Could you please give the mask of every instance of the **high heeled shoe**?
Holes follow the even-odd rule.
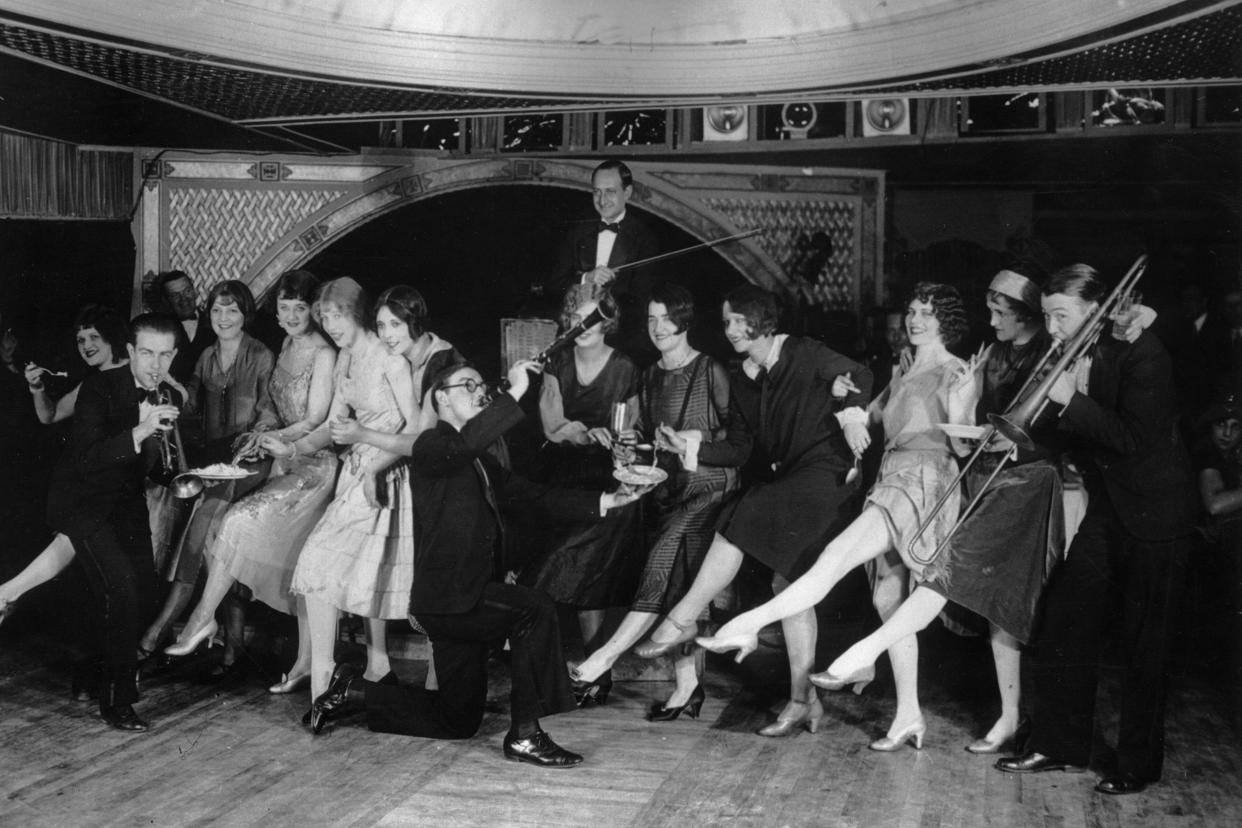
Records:
[[[676,720],[683,712],[691,719],[697,719],[700,713],[702,705],[705,700],[705,693],[701,685],[697,685],[685,704],[669,708],[666,703],[654,702],[645,718],[652,722],[667,722]]]
[[[756,650],[758,646],[758,636],[753,633],[743,633],[726,637],[715,636],[697,637],[695,640],[698,645],[718,654],[736,650],[735,662],[740,664],[745,658]]]
[[[296,692],[309,686],[310,682],[310,673],[307,672],[292,676],[288,673],[284,673],[280,682],[272,685],[268,688],[268,693],[275,695],[290,694]]]
[[[812,698],[808,701],[801,701],[790,698],[789,703],[803,707],[802,712],[792,716],[780,715],[774,723],[758,729],[756,734],[771,738],[783,738],[790,735],[799,728],[804,727],[812,734],[816,733],[824,712],[822,705],[817,695],[812,694]]]
[[[907,743],[912,741],[916,750],[921,750],[926,728],[925,720],[921,716],[893,736],[886,736],[869,744],[871,750],[883,752],[893,752],[899,750]]]
[[[173,656],[186,656],[194,652],[205,639],[209,650],[214,643],[214,637],[218,629],[218,623],[213,619],[188,638],[184,640],[179,639],[164,649],[165,654]]]
[[[633,651],[639,658],[652,659],[665,655],[677,647],[690,642],[696,638],[698,626],[696,621],[684,626],[670,616],[665,616],[664,622],[676,628],[678,633],[672,640],[665,642],[657,642],[649,638],[644,642],[635,647]]]
[[[841,677],[835,676],[829,671],[809,675],[810,682],[818,688],[834,691],[839,691],[852,684],[852,692],[856,695],[860,695],[875,678],[876,673],[874,665],[869,665],[847,676]]]
[[[969,752],[976,754],[995,754],[1001,752],[1003,748],[1010,744],[1018,746],[1023,742],[1030,728],[1030,723],[1028,719],[1022,719],[1013,732],[996,739],[981,738],[976,740],[965,748]]]
[[[593,681],[584,681],[576,679],[572,681],[572,689],[578,708],[589,706],[593,704],[603,706],[606,702],[613,685],[611,670],[607,670]]]

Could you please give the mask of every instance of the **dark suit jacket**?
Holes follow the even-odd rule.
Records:
[[[83,381],[77,398],[70,441],[53,475],[48,502],[48,521],[53,528],[72,537],[81,537],[95,532],[118,507],[145,509],[144,478],[161,471],[159,439],[153,436],[142,443],[139,454],[134,451],[131,429],[138,424],[140,394],[131,371],[126,368],[96,373]],[[170,392],[179,406],[182,402],[176,392],[166,386],[160,386]]]
[[[1177,427],[1177,400],[1169,355],[1154,335],[1146,331],[1132,344],[1116,340],[1106,331],[1095,348],[1088,384],[1088,395],[1076,394],[1061,414],[1060,429],[1067,434],[1079,459],[1088,463],[1083,473],[1090,498],[1106,494],[1129,533],[1143,540],[1165,540],[1190,533],[1195,515],[1195,492],[1188,457]]]
[[[658,266],[648,265],[621,272],[610,287],[620,313],[619,330],[609,341],[634,357],[649,349],[654,353],[646,334],[647,301],[660,276]],[[570,285],[579,283],[583,273],[594,269],[598,234],[598,220],[581,222],[572,232],[565,245],[555,274],[548,286],[557,308],[566,290]],[[635,215],[634,209],[627,209],[607,264],[613,268],[656,255],[660,252],[656,239],[647,225]]]
[[[183,385],[188,382],[201,355],[217,338],[212,328],[209,316],[206,311],[199,311],[194,337],[192,342],[178,319],[176,341],[177,353],[168,373]]]
[[[570,520],[598,520],[599,494],[593,492],[552,488],[525,480],[500,467],[486,449],[524,416],[519,406],[508,394],[500,394],[498,398],[459,431],[442,421],[418,437],[411,453],[411,484],[415,526],[414,580],[410,605],[411,613],[464,613],[476,606],[487,582],[497,579],[496,556],[505,526],[500,510],[513,505]],[[494,495],[492,501],[473,461],[482,461]]]

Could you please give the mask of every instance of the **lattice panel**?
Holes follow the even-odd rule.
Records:
[[[171,187],[168,194],[168,234],[166,244],[168,268],[184,270],[190,276],[202,297],[214,284],[227,279],[240,279],[252,263],[298,224],[344,192],[334,189],[218,188]]]
[[[850,201],[707,197],[702,200],[709,207],[728,217],[742,231],[762,227],[766,232],[754,239],[774,259],[781,263],[791,281],[806,286],[815,302],[830,310],[854,310],[856,303],[856,272],[858,267],[855,246],[857,205]],[[831,243],[831,253],[815,246],[815,234],[823,232]]]

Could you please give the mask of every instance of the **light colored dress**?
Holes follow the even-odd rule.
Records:
[[[911,558],[909,546],[920,525],[957,475],[957,468],[947,435],[938,427],[939,423],[973,424],[973,410],[958,403],[954,390],[956,374],[965,364],[954,357],[938,365],[907,373],[897,372],[883,393],[872,405],[882,407],[885,447],[878,478],[867,498],[867,504],[878,508],[884,517],[893,544],[903,563],[917,576],[923,573],[924,565]],[[915,543],[914,552],[921,560],[929,557],[944,534],[958,518],[959,495],[954,491],[934,523]]]
[[[361,443],[351,445],[342,457],[334,498],[304,544],[293,578],[291,590],[333,605],[344,611],[371,618],[406,619],[413,573],[413,521],[408,482],[408,465],[399,462],[380,477],[379,494],[386,504],[378,509],[367,502],[364,492],[365,471],[381,450]],[[334,395],[328,422],[351,415],[362,428],[397,434],[406,423],[397,399],[413,401],[410,366],[404,357],[390,354],[373,333],[361,332],[354,346],[340,351],[334,373]]]
[[[250,588],[255,598],[288,615],[295,612],[295,597],[290,591],[294,569],[305,541],[332,499],[338,464],[335,450],[328,448],[313,453],[275,459],[267,484],[232,506],[222,521],[217,539],[207,552],[214,566],[222,566],[238,582]],[[291,374],[278,361],[269,384],[270,394],[283,425],[298,422],[306,416],[316,358],[313,354],[299,373]]]

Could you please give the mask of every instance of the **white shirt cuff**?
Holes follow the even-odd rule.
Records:
[[[697,431],[691,434],[687,434],[685,438],[686,442],[686,446],[684,455],[681,459],[681,463],[684,469],[691,472],[697,471],[698,465],[698,454],[702,441],[702,433]]]
[[[599,499],[598,511],[601,518],[606,516],[608,510],[604,504],[604,498],[606,493],[601,492]]]
[[[866,425],[868,421],[868,417],[866,411],[862,408],[858,406],[852,406],[834,414],[842,428],[848,423],[857,423]]]

